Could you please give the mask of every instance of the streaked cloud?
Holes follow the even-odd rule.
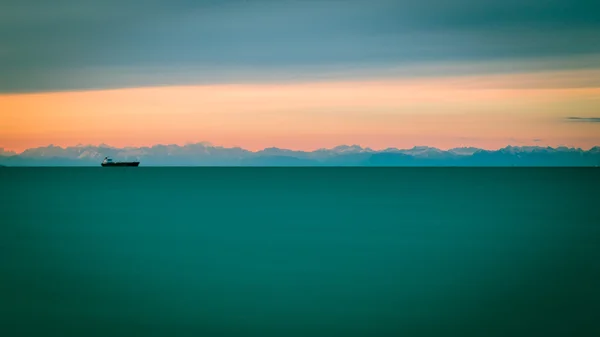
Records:
[[[600,123],[600,117],[566,117],[566,120],[572,122],[593,123]]]

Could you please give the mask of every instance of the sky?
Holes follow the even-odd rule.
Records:
[[[16,151],[51,144],[64,146],[105,143],[116,146],[135,146],[206,141],[223,146],[239,146],[253,151],[272,146],[308,150],[350,143],[379,148],[425,145],[446,148],[461,146],[496,148],[511,145],[570,146],[588,148],[600,144],[600,15],[600,4],[595,1],[390,0],[295,0],[129,0],[0,0],[0,147]]]

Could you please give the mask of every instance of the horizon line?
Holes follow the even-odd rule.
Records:
[[[158,146],[172,146],[183,147],[191,145],[202,145],[206,147],[229,149],[240,149],[252,153],[256,153],[270,149],[275,149],[299,152],[313,152],[323,150],[332,150],[341,147],[358,147],[364,150],[370,150],[374,152],[378,152],[391,149],[400,150],[408,150],[418,148],[431,148],[445,151],[449,151],[455,149],[473,148],[486,151],[497,151],[503,149],[514,147],[521,148],[525,147],[548,148],[556,149],[560,148],[577,149],[584,151],[588,151],[600,146],[600,144],[587,148],[565,145],[552,146],[548,145],[517,145],[509,144],[499,147],[489,148],[474,146],[462,146],[445,148],[441,148],[433,146],[423,145],[414,145],[411,147],[405,147],[401,148],[392,146],[377,149],[367,146],[363,146],[359,144],[342,144],[331,147],[322,147],[309,150],[295,149],[273,146],[255,150],[250,150],[240,146],[226,146],[216,145],[206,141],[201,141],[197,142],[187,142],[183,144],[172,143],[168,144],[164,143],[158,143],[150,145],[134,146],[113,146],[103,142],[98,144],[80,144],[63,146],[51,144],[34,147],[30,147],[20,151],[0,147],[4,152],[11,152],[20,155],[29,150],[52,147],[64,149],[83,147],[101,147],[122,150],[131,149],[152,148]]]

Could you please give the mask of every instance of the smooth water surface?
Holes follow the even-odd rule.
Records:
[[[0,336],[11,336],[503,336],[600,336],[600,171],[596,169],[467,168],[0,168]]]

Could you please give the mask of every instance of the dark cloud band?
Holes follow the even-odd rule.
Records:
[[[54,81],[58,87],[68,87],[73,78],[48,78],[48,73],[74,71],[85,73],[88,69],[142,67],[250,67],[258,70],[269,67],[294,68],[306,66],[330,67],[340,64],[353,64],[360,67],[407,64],[421,62],[485,61],[503,59],[545,59],[600,54],[600,3],[582,0],[533,0],[525,2],[521,0],[424,0],[416,2],[412,0],[291,1],[287,0],[194,0],[67,0],[52,2],[44,0],[8,0],[0,2],[0,74],[0,92],[34,90],[42,82]],[[115,79],[107,86],[145,85],[144,76],[128,79],[127,85]],[[87,75],[75,81],[94,80]]]

